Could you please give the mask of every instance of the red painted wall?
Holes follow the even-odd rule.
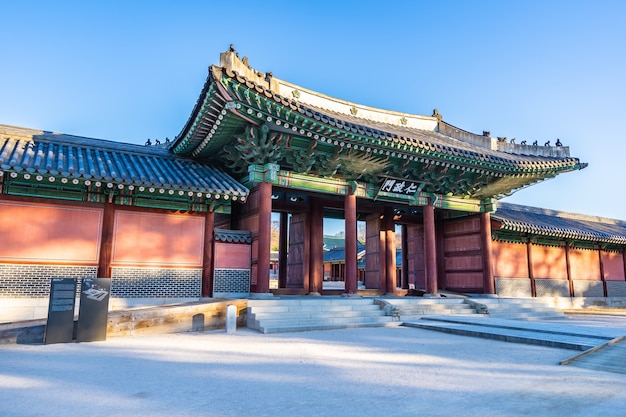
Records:
[[[0,202],[0,261],[5,261],[86,264],[93,264],[97,263],[100,244],[103,209],[89,208],[51,204],[23,202]]]
[[[528,270],[527,247],[526,243],[517,243],[494,241],[492,244],[493,266],[494,276],[500,278],[529,278]]]
[[[624,281],[625,279],[623,254],[618,252],[609,252],[603,251],[601,252],[603,267],[604,279],[608,281]]]
[[[569,252],[570,272],[572,280],[601,280],[600,272],[599,255],[598,250],[590,250],[570,248]]]
[[[533,275],[535,279],[567,279],[567,270],[565,253],[565,249],[562,247],[557,247],[541,246],[532,244]]]
[[[112,261],[114,265],[161,265],[201,267],[204,239],[204,217],[181,214],[166,214],[144,213],[132,211],[116,211]]]
[[[221,242],[215,242],[215,268],[236,269],[249,269],[251,261],[250,255],[251,251],[250,245],[246,244],[237,244]]]

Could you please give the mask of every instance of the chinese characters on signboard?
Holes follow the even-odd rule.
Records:
[[[414,182],[410,181],[397,179],[388,178],[384,180],[379,192],[386,192],[405,195],[413,195],[418,191],[419,187],[419,183]]]

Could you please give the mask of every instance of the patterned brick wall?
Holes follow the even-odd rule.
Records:
[[[535,279],[535,283],[536,293],[537,297],[551,296],[566,297],[570,297],[569,281],[565,280],[538,279]]]
[[[112,267],[111,296],[119,298],[176,298],[201,297],[202,269],[162,268]]]
[[[214,274],[214,293],[246,293],[250,292],[250,269],[215,269]]]
[[[604,289],[603,282],[599,281],[577,280],[573,280],[574,294],[575,297],[604,297]]]
[[[82,278],[96,278],[97,274],[97,266],[69,266],[47,265],[9,264],[0,264],[0,297],[10,297],[49,298],[50,282],[50,278],[76,278],[80,280]]]
[[[626,297],[626,282],[622,281],[608,281],[606,282],[607,288],[607,295],[610,297]]]
[[[530,279],[516,278],[502,278],[496,277],[495,280],[496,294],[501,297],[529,297],[532,295]]]

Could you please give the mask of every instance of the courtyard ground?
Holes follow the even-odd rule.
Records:
[[[0,345],[0,416],[7,416],[229,416],[569,416],[623,416],[626,412],[626,375],[558,365],[559,361],[575,355],[576,351],[502,342],[403,327],[368,328],[265,335],[241,328],[233,336],[221,331],[119,338],[113,338],[103,342],[44,345]]]

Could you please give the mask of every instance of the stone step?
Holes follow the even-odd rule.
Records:
[[[372,327],[391,327],[400,325],[400,322],[394,321],[396,322],[381,322],[355,323],[334,324],[312,325],[295,325],[273,326],[264,326],[256,329],[265,334],[287,332],[299,332],[321,330],[333,330],[353,328]]]
[[[551,319],[562,318],[566,316],[562,313],[554,311],[538,311],[528,310],[526,311],[498,311],[489,313],[489,317],[496,318],[520,319],[524,320],[531,319]]]
[[[345,298],[306,298],[302,298],[289,298],[266,300],[250,300],[247,312],[247,324],[249,328],[256,329],[264,333],[357,327],[386,325],[398,320],[386,315],[379,305],[375,304],[373,298],[357,298],[353,299]]]
[[[251,307],[289,306],[312,306],[316,305],[327,306],[329,305],[338,306],[373,305],[372,299],[368,298],[355,298],[333,297],[317,297],[281,298],[276,297],[272,299],[250,299],[247,304]]]
[[[454,334],[485,338],[517,343],[522,343],[545,346],[584,351],[610,340],[613,337],[598,329],[583,329],[572,326],[557,325],[549,323],[529,323],[512,320],[474,317],[470,318],[456,317],[431,317],[411,322],[404,322],[403,326],[439,331]]]
[[[320,325],[347,324],[370,323],[385,323],[394,321],[392,316],[379,316],[377,317],[321,317],[301,318],[283,319],[279,318],[273,319],[265,319],[259,322],[259,327],[295,325]]]
[[[331,304],[299,305],[291,304],[283,305],[261,306],[248,307],[256,312],[277,313],[300,312],[335,312],[358,311],[380,311],[379,307],[370,301],[370,304],[338,305]]]
[[[454,316],[458,315],[467,316],[471,316],[476,315],[475,311],[471,310],[444,310],[435,312],[433,311],[429,311],[422,313],[399,314],[400,321],[413,321],[418,320],[427,316],[434,316],[447,315]]]
[[[410,297],[405,297],[403,298],[380,298],[383,300],[395,306],[414,305],[444,305],[457,304],[464,305],[464,299],[460,298],[432,298]]]
[[[379,309],[373,310],[364,310],[356,311],[352,310],[340,311],[300,311],[280,312],[280,314],[276,314],[275,312],[269,312],[263,311],[257,312],[258,310],[254,308],[254,312],[248,314],[253,320],[262,320],[273,319],[277,317],[284,318],[309,318],[318,317],[322,318],[331,317],[372,317],[383,316],[386,314]]]
[[[426,304],[424,305],[409,305],[395,306],[394,310],[399,311],[413,311],[417,310],[428,311],[453,310],[470,310],[474,311],[474,309],[471,305],[465,304],[457,304],[459,305],[451,304],[434,304],[430,305]]]

